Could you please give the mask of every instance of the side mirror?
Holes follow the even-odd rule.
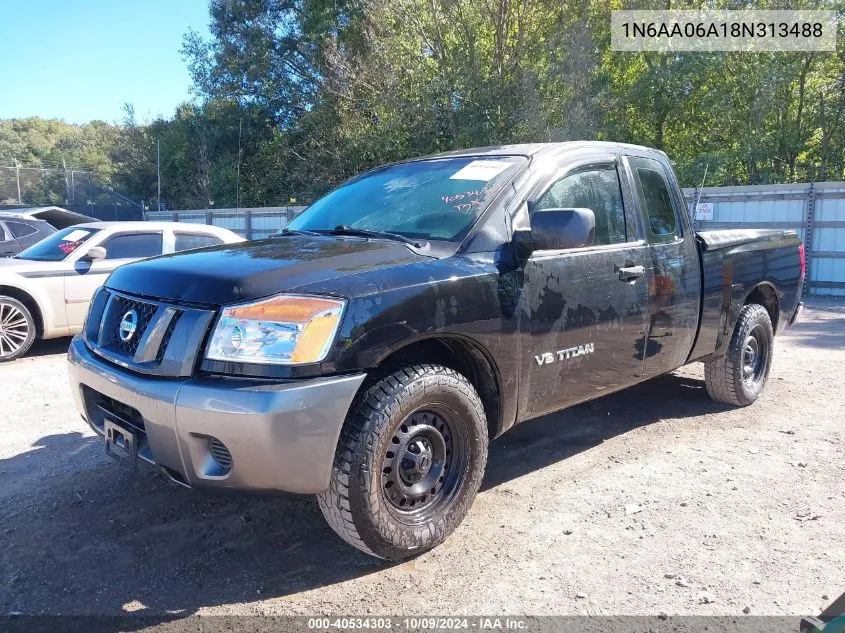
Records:
[[[517,242],[525,251],[530,252],[537,250],[553,250],[583,247],[591,244],[594,240],[595,226],[595,215],[591,209],[583,208],[554,208],[534,211],[530,219],[530,231],[520,231],[515,233],[515,238]]]
[[[86,253],[85,258],[86,259],[93,261],[106,258],[107,252],[105,248],[100,246],[91,247]]]

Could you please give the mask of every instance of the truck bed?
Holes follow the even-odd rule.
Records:
[[[701,360],[722,354],[730,341],[730,335],[745,298],[760,283],[769,289],[777,307],[778,318],[772,321],[776,332],[783,328],[798,306],[801,288],[800,239],[793,230],[736,229],[703,231],[696,234],[701,254],[702,278],[701,313],[700,330],[689,360]]]
[[[786,234],[794,235],[793,231],[776,230],[768,229],[730,229],[726,230],[713,230],[696,232],[702,251],[710,251],[728,248],[767,238],[774,238],[782,236]]]

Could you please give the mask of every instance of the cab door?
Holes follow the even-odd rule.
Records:
[[[694,232],[679,189],[666,164],[654,158],[627,155],[623,160],[632,181],[644,226],[649,258],[648,291],[649,295],[647,332],[640,355],[643,361],[643,373],[645,377],[656,376],[676,369],[685,363],[695,339],[700,315],[701,274]]]
[[[567,166],[555,176],[542,183],[530,197],[529,213],[551,208],[590,208],[595,214],[596,226],[594,242],[582,248],[536,251],[525,262],[523,292],[530,333],[529,348],[523,359],[527,388],[523,406],[524,418],[534,417],[625,387],[638,381],[642,371],[642,362],[637,357],[637,349],[644,337],[648,311],[648,259],[626,182],[620,175],[616,157],[611,154],[583,159]]]
[[[162,231],[135,231],[106,236],[97,245],[93,240],[84,246],[85,251],[96,245],[106,249],[106,259],[92,260],[86,259],[83,255],[74,262],[72,271],[65,275],[65,307],[69,326],[73,332],[82,328],[94,291],[104,283],[110,273],[119,266],[143,258],[162,254],[163,242]]]

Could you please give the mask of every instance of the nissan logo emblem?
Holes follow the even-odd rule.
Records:
[[[138,313],[133,309],[128,311],[124,314],[120,323],[118,332],[120,340],[127,343],[134,335],[136,331],[138,322]]]

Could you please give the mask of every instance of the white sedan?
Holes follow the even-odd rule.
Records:
[[[93,293],[118,266],[140,259],[190,249],[242,241],[241,237],[229,230],[213,226],[168,222],[93,222],[69,227],[56,232],[11,258],[0,258],[0,362],[12,360],[26,353],[36,338],[47,339],[75,334],[81,330]]]

